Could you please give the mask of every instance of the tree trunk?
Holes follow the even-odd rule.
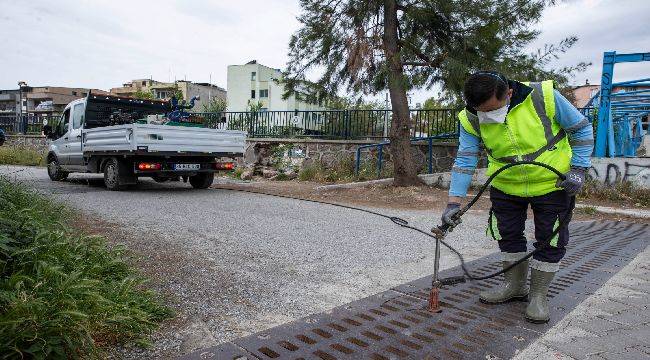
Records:
[[[394,166],[394,186],[408,186],[421,184],[412,156],[410,138],[410,115],[406,90],[406,80],[403,74],[403,66],[398,44],[398,32],[397,5],[396,0],[384,0],[384,25],[383,46],[389,72],[388,85],[391,101],[393,118],[389,136],[390,140],[390,149]]]

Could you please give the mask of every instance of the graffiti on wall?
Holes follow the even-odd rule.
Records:
[[[641,187],[646,188],[650,188],[650,158],[623,159],[619,158],[607,159],[606,157],[592,160],[592,166],[588,173],[588,177],[609,186],[622,181],[627,181],[632,182]]]

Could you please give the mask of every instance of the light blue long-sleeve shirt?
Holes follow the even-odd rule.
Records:
[[[590,158],[593,151],[593,131],[592,126],[585,126],[586,117],[581,113],[563,96],[555,89],[555,118],[568,135],[572,150],[572,154],[571,165],[587,168],[591,166]],[[472,174],[476,169],[478,161],[480,138],[464,130],[462,126],[460,128],[458,152],[452,169],[449,196],[455,196],[462,197],[466,196],[472,178]]]

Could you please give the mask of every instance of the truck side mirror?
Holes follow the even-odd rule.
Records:
[[[52,126],[47,124],[44,124],[42,130],[44,135],[48,138],[52,138],[53,132]]]

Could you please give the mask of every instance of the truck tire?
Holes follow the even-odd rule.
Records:
[[[104,182],[107,189],[113,191],[118,191],[124,189],[123,181],[122,177],[125,176],[121,172],[119,161],[115,158],[109,158],[104,165]]]
[[[64,181],[68,176],[70,174],[62,170],[59,163],[57,158],[54,156],[52,156],[48,159],[47,170],[49,178],[53,181]]]
[[[189,177],[189,181],[192,187],[196,189],[204,189],[208,188],[212,185],[214,178],[214,173],[199,173],[199,174],[192,176]]]

